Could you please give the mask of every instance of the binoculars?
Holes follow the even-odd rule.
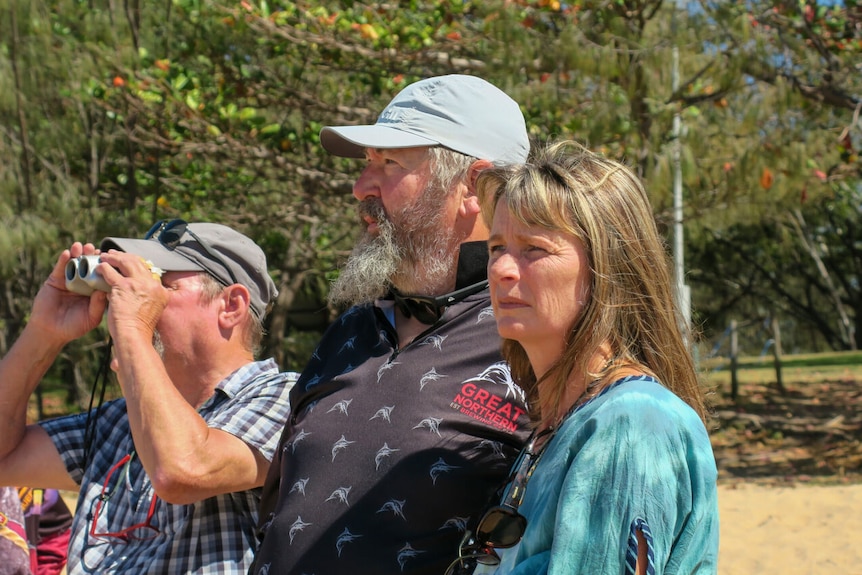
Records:
[[[66,287],[69,291],[82,295],[90,295],[95,291],[109,292],[111,288],[100,275],[96,272],[96,268],[100,261],[100,257],[96,255],[84,255],[70,260],[66,265],[65,271]]]

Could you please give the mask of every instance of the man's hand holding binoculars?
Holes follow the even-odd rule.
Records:
[[[66,290],[83,295],[90,295],[95,291],[111,292],[111,286],[104,278],[98,267],[102,259],[100,255],[82,255],[68,260],[65,268]],[[147,261],[148,270],[154,279],[159,279],[163,272]]]
[[[67,290],[65,272],[67,264],[72,260],[84,256],[95,256],[97,250],[93,245],[77,242],[61,253],[53,270],[35,298],[28,325],[40,331],[46,344],[53,343],[63,345],[82,336],[99,325],[107,304],[107,294],[101,291],[88,297],[83,297]]]
[[[151,339],[169,298],[169,290],[164,287],[160,279],[162,272],[147,261],[136,255],[111,250],[100,255],[101,262],[98,266],[97,271],[109,287],[108,300],[110,304],[108,312],[108,328],[116,341],[120,332],[127,329],[141,332],[148,341]]]
[[[56,342],[63,345],[82,336],[99,325],[110,300],[112,307],[109,320],[109,329],[116,327],[116,320],[133,323],[135,328],[152,332],[169,297],[159,279],[162,272],[136,255],[115,251],[99,254],[94,245],[77,242],[61,253],[51,274],[35,298],[30,321],[33,326],[43,332],[48,342]]]

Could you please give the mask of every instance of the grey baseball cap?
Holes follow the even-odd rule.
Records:
[[[223,285],[228,286],[238,282],[249,290],[251,310],[262,320],[266,315],[270,304],[278,295],[277,289],[268,272],[265,254],[257,244],[246,236],[224,225],[212,223],[186,223],[181,220],[166,222],[148,239],[107,237],[102,240],[99,250],[115,249],[137,255],[164,271],[204,271]]]
[[[525,162],[530,148],[524,117],[517,103],[497,87],[480,78],[467,75],[445,75],[417,81],[403,89],[384,109],[374,125],[324,127],[320,133],[321,143],[326,150],[339,157],[364,158],[366,148],[406,148],[438,145],[480,159],[490,160],[496,164]]]

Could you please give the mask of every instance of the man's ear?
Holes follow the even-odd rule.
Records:
[[[489,160],[483,159],[474,161],[468,170],[467,179],[467,185],[471,194],[475,195],[476,191],[476,183],[479,173],[494,166]]]
[[[230,327],[241,324],[247,314],[251,313],[250,306],[250,294],[248,290],[245,286],[239,284],[235,284],[226,288],[223,294],[223,308],[220,315],[220,321],[224,323],[222,327]]]
[[[479,173],[494,166],[489,160],[481,160],[476,160],[469,168],[465,179],[466,187],[467,188],[462,199],[461,208],[461,213],[462,217],[475,215],[481,212],[480,206],[476,192],[476,184]]]

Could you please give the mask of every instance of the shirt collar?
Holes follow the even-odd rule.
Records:
[[[273,358],[269,358],[265,360],[251,362],[242,366],[220,381],[216,386],[216,392],[200,407],[199,411],[205,409],[213,404],[220,393],[229,398],[234,397],[247,385],[248,381],[264,374],[278,374],[278,366]]]

